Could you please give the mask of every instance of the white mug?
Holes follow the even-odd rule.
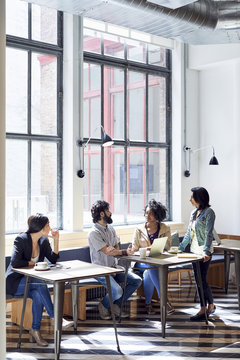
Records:
[[[139,249],[140,257],[141,258],[145,258],[146,256],[146,254],[147,248],[141,248]]]
[[[36,266],[39,270],[42,269],[46,269],[48,267],[48,263],[46,262],[38,262],[35,264],[35,268]]]

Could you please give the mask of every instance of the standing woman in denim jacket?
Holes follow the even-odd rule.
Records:
[[[190,244],[190,250],[191,252],[202,256],[202,261],[199,263],[203,286],[205,304],[200,300],[201,307],[198,313],[190,317],[191,322],[205,319],[204,311],[206,306],[207,315],[214,312],[216,308],[213,302],[212,290],[207,282],[207,275],[213,251],[213,247],[212,243],[213,239],[213,231],[215,219],[215,212],[210,208],[209,201],[209,195],[206,189],[202,187],[196,187],[191,189],[192,193],[190,201],[196,208],[191,214],[190,221],[187,232],[178,249],[184,251],[187,245]],[[197,275],[196,265],[193,263],[194,274],[198,289],[198,293],[200,294],[199,283]]]

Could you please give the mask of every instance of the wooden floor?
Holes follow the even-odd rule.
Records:
[[[191,286],[185,282],[182,287],[170,286],[168,295],[176,310],[174,314],[167,317],[166,338],[161,338],[161,324],[159,320],[158,304],[153,304],[158,314],[149,316],[145,314],[143,300],[136,297],[131,301],[131,308],[129,301],[126,306],[131,312],[131,317],[118,324],[118,332],[120,347],[123,354],[117,352],[113,328],[110,321],[104,321],[99,318],[97,308],[97,303],[93,303],[88,306],[86,321],[78,323],[78,335],[74,335],[71,329],[63,332],[61,346],[61,354],[60,359],[69,360],[81,359],[88,360],[104,359],[108,360],[131,360],[148,358],[156,360],[160,358],[172,360],[183,359],[227,359],[240,358],[240,312],[238,308],[236,289],[234,285],[230,285],[228,296],[220,289],[213,289],[214,298],[217,309],[215,314],[210,317],[209,326],[202,322],[190,322],[188,317],[197,312],[199,306],[194,302],[195,286]],[[39,347],[35,344],[29,344],[28,333],[24,330],[21,352],[17,352],[16,347],[19,329],[7,318],[7,359],[21,360],[54,359],[53,331],[45,314],[41,330],[43,337],[49,341],[49,345],[46,349]]]

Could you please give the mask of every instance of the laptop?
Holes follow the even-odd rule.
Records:
[[[158,256],[162,254],[164,250],[168,237],[161,237],[163,238],[158,238],[154,239],[149,255],[151,257]]]
[[[213,229],[213,237],[214,241],[218,244],[216,245],[220,245],[221,244],[221,240],[218,235],[215,229]]]

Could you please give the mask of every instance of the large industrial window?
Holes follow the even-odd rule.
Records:
[[[168,219],[171,219],[171,203],[170,199],[171,179],[170,167],[171,145],[171,95],[170,91],[171,77],[171,51],[160,46],[154,45],[110,35],[85,28],[83,41],[84,55],[84,69],[83,92],[84,100],[83,134],[85,142],[91,137],[89,143],[84,152],[85,159],[84,198],[84,225],[91,224],[90,209],[94,201],[98,199],[104,199],[110,203],[115,224],[128,224],[143,220],[143,209],[149,199],[153,198],[164,203],[168,210]],[[114,141],[114,145],[110,148],[101,146],[101,124]]]
[[[62,224],[61,195],[62,121],[62,58],[63,54],[62,43],[62,14],[53,9],[46,8],[16,0],[6,2],[6,25],[7,39],[6,62],[6,207],[6,233],[14,233],[25,230],[27,226],[27,218],[31,213],[41,212],[49,216],[52,225],[61,228]]]

